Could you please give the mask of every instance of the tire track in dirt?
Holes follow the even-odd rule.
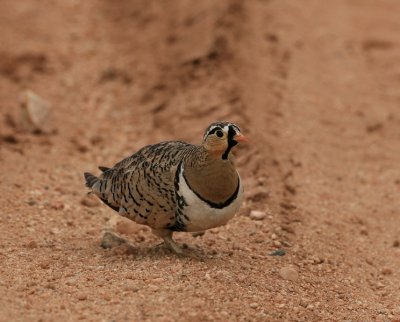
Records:
[[[244,3],[233,0],[230,5],[241,13],[226,18],[230,23],[227,32],[231,33],[229,44],[232,58],[231,65],[232,70],[235,74],[241,98],[245,106],[245,114],[249,122],[248,126],[252,145],[251,151],[246,151],[246,155],[239,159],[239,164],[245,165],[244,172],[248,178],[246,187],[248,206],[253,209],[266,209],[273,214],[273,229],[283,230],[281,238],[285,241],[290,242],[295,232],[294,223],[301,220],[293,198],[296,193],[296,188],[293,184],[293,169],[300,165],[293,155],[282,153],[280,138],[284,129],[284,115],[282,111],[282,100],[285,94],[286,84],[290,66],[291,52],[282,42],[273,25],[274,18],[268,11],[269,1]]]
[[[281,167],[289,169],[291,184],[298,189],[294,200],[303,214],[302,223],[296,230],[297,237],[312,240],[311,244],[296,238],[296,244],[301,248],[304,258],[316,257],[344,264],[342,269],[357,278],[361,278],[358,271],[351,268],[358,265],[364,269],[364,260],[374,265],[383,260],[377,255],[383,252],[390,252],[398,237],[398,215],[398,203],[393,200],[393,179],[398,177],[397,157],[399,146],[391,135],[398,133],[393,102],[399,91],[393,88],[393,72],[384,77],[380,72],[371,73],[371,68],[377,69],[398,57],[398,52],[393,44],[395,32],[389,32],[383,28],[385,21],[376,24],[382,29],[373,36],[367,25],[357,25],[365,7],[349,6],[343,2],[338,2],[328,8],[321,3],[309,1],[305,10],[298,4],[283,4],[275,1],[261,4],[252,2],[247,5],[248,14],[253,17],[248,27],[252,35],[247,40],[249,46],[243,46],[243,56],[248,69],[242,69],[245,89],[246,102],[258,109],[258,118],[252,118],[253,125],[263,143],[273,142],[275,158],[279,158]],[[367,278],[366,284],[358,285],[363,291],[355,296],[361,299],[366,294],[380,305],[388,306],[391,301],[396,301],[393,287],[386,291],[380,290],[375,281]],[[261,44],[265,31],[270,36],[266,39],[282,40],[274,51],[291,60],[276,60]],[[387,257],[380,266],[396,267],[399,258]],[[379,18],[393,21],[388,12],[381,10]],[[266,131],[265,124],[270,124],[275,137]],[[282,217],[283,224],[292,217],[284,213]],[[285,73],[276,73],[277,66],[283,66]],[[378,183],[377,176],[387,178],[387,182]],[[374,239],[383,239],[383,243],[375,244]],[[276,111],[280,117],[273,117],[271,111]],[[377,268],[371,274],[383,274]],[[386,207],[381,204],[380,197],[385,200]],[[269,82],[275,82],[276,86],[269,86]],[[387,81],[388,87],[380,86]],[[388,294],[392,294],[390,299],[385,298]],[[390,278],[383,283],[390,284]]]

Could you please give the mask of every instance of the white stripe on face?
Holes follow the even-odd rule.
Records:
[[[209,128],[209,129],[205,134],[203,138],[203,142],[204,141],[211,131],[216,128],[220,128],[220,126],[216,125]]]
[[[229,129],[230,125],[235,131],[236,135],[240,134],[240,130],[238,126],[234,124],[230,123],[229,123],[222,127],[222,124],[216,125],[211,126],[208,130],[206,134],[204,135],[203,140],[204,141],[207,137],[210,132],[214,129],[216,128],[220,128],[225,132],[228,134],[229,133]],[[226,122],[222,122],[223,124]]]

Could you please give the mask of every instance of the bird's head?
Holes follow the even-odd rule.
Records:
[[[203,146],[209,153],[214,154],[220,154],[223,160],[228,160],[229,151],[240,142],[248,142],[247,138],[241,133],[240,128],[236,125],[232,123],[226,122],[215,122],[210,125],[205,132],[203,140]]]

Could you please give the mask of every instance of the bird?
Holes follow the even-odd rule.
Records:
[[[110,168],[98,166],[102,173],[98,176],[85,172],[86,186],[91,189],[87,194],[94,194],[103,202],[122,216],[140,224],[150,226],[153,234],[163,239],[164,247],[180,257],[199,259],[197,255],[184,252],[173,239],[173,232],[196,232],[208,230],[225,224],[232,219],[239,209],[243,200],[244,188],[239,174],[236,168],[236,162],[232,149],[239,143],[248,142],[238,126],[232,123],[219,121],[211,124],[207,127],[201,146],[179,141],[167,141],[145,146],[131,156],[127,157]]]

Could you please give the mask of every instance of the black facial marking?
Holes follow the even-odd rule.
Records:
[[[223,130],[219,127],[216,127],[212,129],[208,134],[209,135],[211,135],[218,131],[222,131]]]
[[[227,149],[222,156],[222,158],[225,162],[226,161],[228,160],[228,156],[231,149],[239,143],[232,138],[236,135],[236,131],[232,125],[230,127],[229,125],[228,136],[228,147]]]

